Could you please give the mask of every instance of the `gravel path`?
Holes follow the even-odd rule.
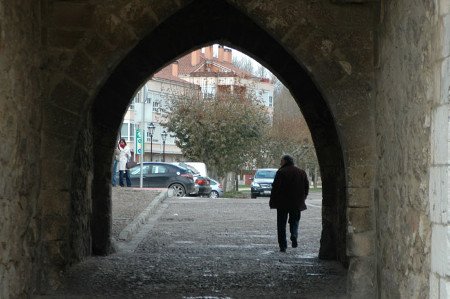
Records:
[[[129,244],[124,244],[117,253],[106,257],[93,257],[71,268],[66,277],[66,283],[53,295],[43,296],[47,298],[108,298],[345,298],[346,272],[337,262],[322,261],[317,258],[319,245],[321,221],[320,194],[316,194],[308,201],[311,206],[301,215],[299,249],[288,248],[286,253],[279,253],[276,238],[276,212],[268,208],[268,198],[247,199],[168,198],[164,201],[149,221],[133,239]]]

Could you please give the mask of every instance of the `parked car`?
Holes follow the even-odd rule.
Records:
[[[212,189],[210,194],[209,197],[212,198],[216,198],[223,197],[224,193],[222,185],[217,181],[213,179],[209,178],[208,179],[210,182],[211,189]]]
[[[150,188],[170,188],[174,190],[174,195],[180,197],[195,191],[195,185],[192,173],[186,169],[169,163],[159,162],[143,162],[143,187]],[[130,169],[130,176],[132,187],[140,187],[140,175],[141,167],[139,163],[138,165]]]
[[[257,170],[252,180],[251,189],[251,198],[255,198],[259,196],[270,196],[272,187],[272,185],[277,169],[271,168],[265,168],[263,169],[257,169]]]
[[[173,162],[172,164],[186,169],[191,173],[192,173],[194,180],[195,184],[195,188],[191,193],[190,191],[189,195],[194,196],[209,196],[211,191],[211,188],[210,183],[207,177],[201,175],[199,171],[194,167],[190,165],[183,162]]]

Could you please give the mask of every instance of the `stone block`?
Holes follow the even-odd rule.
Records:
[[[69,215],[71,207],[71,197],[69,191],[42,190],[41,190],[39,198],[39,203],[41,207],[43,215]]]
[[[89,100],[89,96],[87,92],[79,86],[68,80],[64,78],[64,80],[58,83],[51,93],[50,101],[57,106],[61,107],[70,111],[76,114],[82,114],[83,109],[86,105],[87,101]]]
[[[368,110],[361,110],[363,111],[358,111],[358,113],[347,118],[340,120],[339,124],[345,132],[343,136],[343,140],[344,144],[349,144],[352,148],[359,149],[357,148],[371,147],[375,148],[375,141],[376,139],[374,134],[370,134],[370,132],[375,132],[374,127],[374,118],[372,113]],[[352,109],[350,106],[348,109]],[[354,162],[350,160],[349,162]]]
[[[444,248],[446,251],[446,256],[445,273],[448,278],[450,278],[450,225],[447,225],[446,228],[446,233],[445,240],[444,242],[446,243]]]
[[[440,67],[440,71],[439,74],[440,74],[440,78],[436,78],[436,81],[440,83],[439,86],[440,94],[437,96],[439,96],[438,103],[443,104],[448,104],[450,101],[450,57],[446,57],[440,64],[438,63]],[[449,35],[450,33],[450,27],[449,29]]]
[[[122,19],[133,27],[135,32],[137,36],[142,36],[153,28],[156,24],[158,18],[153,10],[155,8],[149,5],[148,1],[135,0],[131,1],[122,8],[119,14]]]
[[[447,154],[448,152],[448,138],[447,140],[448,132],[448,123],[449,111],[447,105],[442,105],[434,108],[432,112],[431,129],[431,148],[432,164],[446,164],[448,160]]]
[[[350,233],[358,233],[370,231],[374,229],[374,224],[373,213],[372,208],[347,208],[347,217],[348,227],[347,231]]]
[[[375,170],[373,165],[352,165],[347,168],[347,170],[348,186],[354,188],[367,188],[372,186],[373,184],[374,177],[375,173]]]
[[[351,257],[365,257],[370,256],[374,254],[375,240],[375,235],[374,231],[367,231],[369,232],[355,233],[347,233],[347,255]]]
[[[43,123],[42,128],[44,132],[55,133],[59,135],[68,136],[76,136],[81,119],[79,115],[74,114],[60,107],[54,105],[46,104],[43,108]]]
[[[115,65],[113,59],[111,62],[110,57],[114,55],[114,48],[100,36],[94,34],[92,38],[88,41],[84,49],[84,50],[87,55],[105,68],[105,70],[111,69]]]
[[[68,76],[76,82],[84,87],[88,90],[93,88],[93,87],[97,86],[98,82],[102,76],[100,76],[96,73],[98,67],[90,57],[83,53],[78,52],[74,57],[71,64],[68,69]],[[78,99],[78,101],[82,101],[82,99]]]
[[[117,16],[112,14],[106,10],[97,10],[95,16],[94,15],[95,22],[94,26],[96,30],[95,33],[100,37],[110,44],[115,50],[115,54],[122,53],[129,51],[130,47],[136,44],[136,35],[131,30],[129,26]]]
[[[62,136],[50,133],[44,133],[41,138],[42,142],[41,149],[42,147],[41,155],[41,159],[44,159],[67,160],[67,157],[72,157],[75,150],[73,145],[75,144],[76,140],[75,138],[71,138],[71,136]]]
[[[433,224],[432,227],[431,250],[431,271],[441,276],[450,275],[450,227],[445,225],[437,224]]]
[[[70,161],[50,159],[42,159],[41,182],[41,189],[58,190],[69,190],[70,186],[71,169],[70,168],[71,164],[68,162]]]
[[[50,27],[61,28],[67,27],[72,28],[88,28],[92,26],[92,19],[93,13],[95,9],[94,5],[87,3],[83,3],[71,1],[53,1],[50,10]]]
[[[450,2],[447,1],[449,0],[439,0],[439,14],[442,16],[446,15],[450,13]]]
[[[430,294],[429,298],[439,298],[440,286],[440,280],[439,276],[431,272],[429,280],[430,286]]]
[[[441,38],[440,40],[442,44],[442,58],[446,58],[450,56],[450,14],[446,14],[448,15],[443,16],[442,21],[443,23],[441,28],[440,29]]]
[[[349,148],[346,148],[346,154],[348,161],[349,165],[355,165],[375,163],[376,152],[375,140],[374,140],[367,145],[362,147],[353,147],[354,145],[353,143],[349,144]]]
[[[449,175],[447,166],[441,165],[443,166],[432,166],[430,169],[429,197],[430,203],[430,213],[431,221],[435,223],[442,224],[446,223],[448,218],[447,214],[449,209],[448,202],[448,175]]]
[[[350,258],[347,281],[347,291],[350,298],[376,298],[376,280],[375,276],[376,270],[375,259],[374,257],[358,258]]]
[[[43,217],[42,222],[43,227],[46,228],[42,232],[42,240],[47,241],[45,242],[52,241],[69,240],[69,221],[70,223],[69,217],[60,215],[52,215]]]
[[[351,207],[372,207],[373,205],[373,189],[371,188],[355,188],[349,187],[348,189],[347,187],[348,202],[348,206]]]
[[[448,278],[441,278],[440,281],[440,295],[439,299],[446,299],[450,298],[450,277],[446,277]],[[434,297],[429,297],[432,298]]]
[[[54,29],[49,29],[48,38],[48,43],[50,47],[54,48],[70,50],[75,48],[79,43],[85,35],[85,31],[79,30],[65,30],[56,28]]]

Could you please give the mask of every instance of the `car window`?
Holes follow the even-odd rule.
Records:
[[[139,166],[137,166],[131,169],[130,170],[130,174],[133,175],[140,175],[140,171],[141,167]],[[144,165],[143,168],[143,173],[144,175],[149,173],[149,170],[150,166],[148,165]]]
[[[152,174],[160,174],[167,173],[168,171],[167,167],[163,165],[153,165],[152,170]]]
[[[257,171],[255,175],[255,178],[264,178],[273,179],[275,177],[276,171],[274,170],[259,170],[261,171]]]

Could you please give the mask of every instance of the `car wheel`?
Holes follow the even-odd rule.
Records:
[[[211,198],[218,198],[219,196],[218,192],[213,190],[213,192],[212,190],[209,196]]]
[[[254,199],[258,198],[257,197],[256,195],[252,194],[251,193],[251,198]]]
[[[185,190],[183,186],[181,184],[175,183],[168,187],[174,191],[174,196],[179,197],[181,197],[185,195]]]

